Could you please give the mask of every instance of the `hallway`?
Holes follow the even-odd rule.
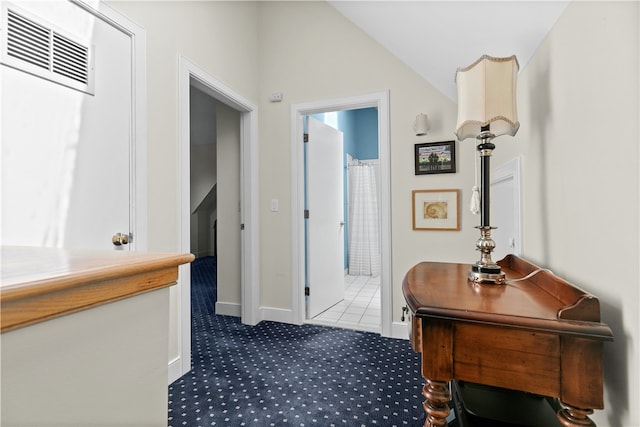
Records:
[[[408,341],[382,337],[378,334],[307,324],[300,326],[265,320],[254,326],[242,324],[239,317],[214,314],[217,296],[216,263],[214,257],[202,257],[193,261],[191,270],[192,336],[192,370],[168,386],[168,427],[239,426],[265,427],[270,426],[383,426],[396,427],[421,425],[425,416],[422,406],[420,364],[419,354],[412,352]],[[351,287],[354,298],[366,298],[365,282]],[[355,282],[361,282],[368,277],[359,277]]]

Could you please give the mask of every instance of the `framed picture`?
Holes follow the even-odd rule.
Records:
[[[456,173],[455,146],[455,140],[439,142],[415,144],[415,175],[429,174],[452,173]]]
[[[412,190],[413,230],[460,230],[460,212],[459,207],[460,189],[448,189],[446,190]]]

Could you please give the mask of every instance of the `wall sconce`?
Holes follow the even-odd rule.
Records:
[[[481,223],[479,227],[482,236],[476,243],[477,250],[481,252],[481,259],[473,265],[468,276],[470,280],[476,283],[504,284],[505,276],[500,267],[491,260],[491,253],[495,247],[495,243],[491,238],[490,220],[490,158],[495,145],[491,142],[496,136],[507,135],[515,136],[519,128],[516,106],[516,78],[519,67],[516,57],[496,58],[484,55],[471,65],[457,70],[456,81],[458,92],[458,119],[455,133],[460,141],[469,138],[476,138],[478,151],[481,162],[481,190],[480,203]]]
[[[428,115],[421,113],[416,116],[413,126],[416,136],[423,136],[427,134],[429,128]]]

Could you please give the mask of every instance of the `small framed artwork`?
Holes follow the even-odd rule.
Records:
[[[455,140],[439,142],[415,144],[415,175],[429,174],[452,173],[456,173],[455,146]]]
[[[413,230],[444,230],[453,231],[460,230],[460,212],[459,207],[460,189],[449,189],[445,190],[412,190],[413,226]]]

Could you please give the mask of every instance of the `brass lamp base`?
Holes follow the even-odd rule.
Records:
[[[491,237],[491,231],[495,227],[487,226],[480,226],[481,236],[476,243],[476,248],[481,254],[481,259],[472,265],[471,269],[468,274],[468,279],[475,283],[483,283],[500,285],[505,283],[505,274],[501,271],[501,267],[491,260],[491,253],[495,247],[495,243]]]
[[[501,267],[495,264],[486,266],[477,264],[472,265],[471,269],[468,273],[468,279],[472,282],[480,284],[493,284],[500,285],[504,284],[506,279],[505,274],[501,271]]]
[[[482,133],[477,136],[479,143],[477,147],[481,161],[481,183],[482,193],[480,201],[481,203],[481,225],[477,228],[481,231],[481,236],[476,243],[476,248],[481,254],[481,259],[473,265],[468,274],[468,279],[472,282],[478,284],[483,283],[501,285],[505,283],[505,274],[501,272],[501,267],[491,260],[491,254],[495,247],[495,243],[491,237],[491,230],[495,228],[490,226],[490,157],[495,146],[491,141],[494,137],[488,125],[482,127]]]

